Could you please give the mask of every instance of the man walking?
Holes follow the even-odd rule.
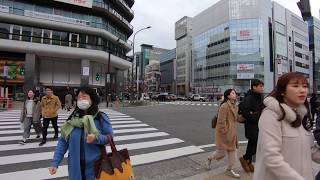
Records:
[[[258,137],[258,123],[263,107],[263,97],[264,83],[261,81],[257,79],[253,79],[251,82],[251,89],[249,90],[244,98],[243,102],[241,103],[241,107],[239,107],[243,117],[245,118],[245,135],[248,140],[248,142],[246,152],[243,156],[239,159],[243,168],[246,172],[254,172],[254,167],[252,163],[252,159],[256,152]]]
[[[58,138],[58,127],[57,123],[58,115],[58,111],[61,107],[61,103],[58,97],[54,95],[51,87],[47,87],[46,90],[46,94],[42,99],[41,103],[43,122],[43,129],[42,134],[43,138],[40,144],[38,145],[40,146],[44,145],[46,143],[47,131],[50,122],[50,120],[55,132],[54,139]]]

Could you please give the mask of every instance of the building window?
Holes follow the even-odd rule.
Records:
[[[60,38],[61,32],[57,31],[52,31],[52,44],[55,45],[60,45]]]
[[[13,25],[12,28],[12,40],[20,40],[21,28],[21,26],[19,26]]]
[[[302,53],[300,53],[296,51],[295,52],[295,56],[302,58]]]
[[[295,42],[295,46],[301,48],[302,50],[302,44],[301,44],[297,42]]]
[[[25,41],[30,42],[31,40],[31,30],[33,30],[29,27],[22,27],[22,41]]]
[[[49,30],[44,29],[43,32],[43,43],[46,44],[50,44],[50,39],[51,39],[50,35],[51,31]]]
[[[5,39],[9,39],[10,30],[10,26],[9,24],[1,23],[0,24],[0,38]]]
[[[61,45],[64,46],[69,46],[69,33],[65,32],[61,32]]]
[[[41,43],[42,31],[42,29],[34,28],[33,27],[32,34],[32,42],[39,43]]]

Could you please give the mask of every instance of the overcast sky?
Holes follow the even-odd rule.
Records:
[[[176,44],[174,37],[174,23],[178,20],[185,16],[193,17],[214,4],[220,0],[135,0],[135,3],[133,7],[135,17],[131,23],[134,27],[134,34],[137,30],[149,26],[153,27],[138,33],[135,38],[135,52],[140,51],[140,44],[150,44],[160,48],[171,49],[175,48]],[[285,7],[289,9],[298,15],[301,16],[300,12],[296,4],[300,0],[274,0]],[[320,0],[310,0],[311,7],[312,11],[312,15],[319,18]],[[133,35],[129,38],[132,42]],[[131,55],[131,51],[128,55]]]

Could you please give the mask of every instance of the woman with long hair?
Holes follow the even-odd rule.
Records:
[[[240,175],[233,170],[236,159],[237,139],[236,123],[238,118],[238,108],[236,104],[237,95],[235,89],[227,89],[224,93],[223,100],[219,108],[218,112],[217,123],[215,133],[215,140],[217,147],[216,151],[215,151],[209,156],[206,162],[206,168],[210,170],[211,160],[220,160],[224,158],[227,153],[228,159],[228,166],[225,174],[232,177],[236,178],[240,178]]]
[[[281,76],[278,80],[277,84],[275,88],[264,101],[265,107],[259,121],[259,131],[258,144],[256,158],[256,166],[253,179],[258,180],[310,180],[314,179],[312,172],[311,147],[312,140],[311,131],[313,126],[313,122],[311,116],[307,99],[308,89],[308,82],[306,78],[303,74],[296,72],[291,72]]]
[[[23,131],[23,135],[22,139],[19,143],[23,145],[26,143],[28,137],[29,138],[30,136],[30,132],[31,126],[32,124],[34,128],[37,135],[36,138],[40,138],[40,136],[42,132],[42,127],[40,118],[41,116],[41,104],[39,100],[39,98],[35,97],[35,93],[33,90],[29,90],[27,94],[27,98],[23,105],[22,112],[21,110],[20,122],[22,123]]]
[[[113,136],[113,131],[107,115],[98,110],[99,98],[94,89],[87,87],[81,87],[77,94],[77,106],[65,123],[61,127],[61,137],[60,137],[57,145],[49,172],[52,175],[56,173],[59,165],[64,157],[67,150],[69,151],[68,166],[70,180],[95,180],[94,171],[94,163],[101,155],[100,147],[106,145],[108,142],[107,134]]]

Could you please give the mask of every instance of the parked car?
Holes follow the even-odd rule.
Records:
[[[189,99],[187,97],[183,96],[177,96],[177,100],[182,101],[187,101]]]
[[[176,101],[177,99],[176,95],[172,94],[169,94],[168,96],[168,100],[171,101]]]
[[[192,94],[190,98],[192,102],[193,101],[200,101],[205,102],[206,100],[206,98],[201,96],[198,94],[193,94],[193,96]]]

